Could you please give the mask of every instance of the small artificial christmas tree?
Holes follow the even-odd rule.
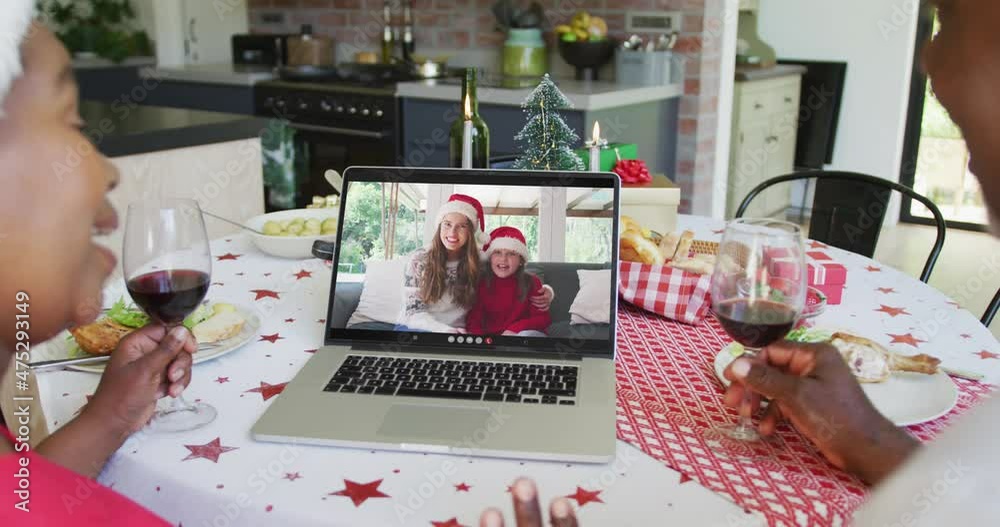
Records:
[[[559,111],[573,106],[546,74],[540,83],[522,104],[522,108],[529,117],[525,126],[514,138],[522,147],[522,156],[513,164],[513,169],[526,170],[551,170],[580,171],[584,170],[583,162],[569,146],[577,143],[580,139],[577,133],[565,123]]]

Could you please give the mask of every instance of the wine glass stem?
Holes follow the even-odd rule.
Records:
[[[183,411],[195,411],[197,407],[188,401],[182,392],[181,394],[171,400],[169,409],[164,412],[169,413]],[[167,335],[176,327],[180,326],[180,324],[167,325]],[[171,384],[168,376],[167,380],[168,386]],[[168,371],[164,373],[169,376],[169,364],[168,367]],[[182,353],[186,353],[183,350]]]
[[[748,387],[744,386],[741,403],[739,409],[738,430],[741,432],[748,432],[754,430],[752,419],[752,392]],[[752,360],[757,356],[759,349],[751,348],[746,348],[745,355]]]

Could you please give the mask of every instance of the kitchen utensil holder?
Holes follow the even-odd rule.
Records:
[[[682,83],[684,78],[685,57],[672,51],[632,51],[620,50],[616,55],[616,73],[618,82],[642,85],[661,85]]]

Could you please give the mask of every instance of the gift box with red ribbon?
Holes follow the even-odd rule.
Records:
[[[808,277],[808,285],[816,288],[827,296],[827,304],[832,305],[837,305],[841,303],[844,288],[847,278],[847,270],[845,266],[832,259],[824,252],[816,250],[805,252]],[[790,274],[785,266],[792,265],[793,260],[787,248],[767,250],[766,257],[771,274],[786,276]]]

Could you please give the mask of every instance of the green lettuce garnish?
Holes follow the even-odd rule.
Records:
[[[214,311],[207,304],[203,303],[190,315],[183,321],[183,325],[190,330],[195,326],[202,323],[213,315]]]
[[[124,298],[120,298],[107,313],[108,318],[124,326],[132,328],[139,328],[143,327],[149,323],[150,319],[144,312],[133,306],[126,304]]]
[[[151,318],[141,310],[134,306],[126,303],[125,298],[120,298],[107,313],[107,317],[121,325],[131,328],[137,329],[145,326],[150,323]],[[203,322],[213,315],[213,311],[210,307],[203,303],[190,315],[183,321],[183,325],[189,329]]]
[[[785,338],[790,341],[804,343],[818,343],[827,342],[834,336],[832,331],[818,329],[814,328],[801,327],[791,331]]]

